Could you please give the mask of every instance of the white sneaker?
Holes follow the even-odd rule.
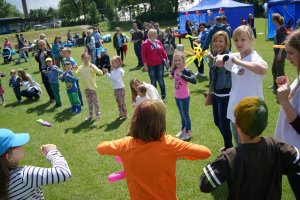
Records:
[[[192,137],[192,131],[190,130],[186,133],[184,133],[180,139],[184,141],[190,141]]]
[[[202,73],[199,74],[200,77],[204,77],[205,75]]]
[[[185,129],[181,130],[175,135],[175,137],[180,139],[183,135],[184,133],[185,135]]]
[[[197,71],[194,75],[197,77],[199,74]]]

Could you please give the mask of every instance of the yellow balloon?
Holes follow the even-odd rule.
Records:
[[[194,49],[192,49],[189,51],[184,51],[188,54],[187,57],[190,57],[186,60],[186,64],[187,66],[193,63],[194,61],[194,60],[198,59],[199,64],[203,58],[204,60],[204,56],[205,57],[207,52],[209,51],[207,50],[203,51],[200,44],[199,44],[195,42],[194,43]]]

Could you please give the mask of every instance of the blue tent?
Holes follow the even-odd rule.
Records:
[[[215,17],[219,15],[219,9],[222,8],[227,18],[228,23],[229,23],[233,30],[241,24],[241,19],[243,18],[247,20],[248,18],[248,14],[250,13],[254,14],[254,9],[252,4],[245,4],[230,0],[203,0],[199,2],[199,4],[193,7],[182,12],[179,12],[179,20],[180,32],[182,33],[186,33],[185,27],[185,23],[188,18],[191,22],[197,21],[198,24],[202,22],[206,23],[206,25],[209,21],[209,17],[210,18],[208,15],[207,10],[209,10],[213,12],[212,19],[214,20]],[[200,12],[200,14],[196,15],[198,14],[195,12]],[[188,12],[188,16],[187,14],[186,12]]]
[[[285,24],[286,26],[290,19],[294,20],[295,23],[292,25],[295,26],[296,21],[299,19],[300,15],[300,0],[269,0],[268,5],[268,38],[274,38],[275,33],[276,29],[275,25],[272,22],[272,14],[274,13],[278,13],[284,17],[285,21]]]

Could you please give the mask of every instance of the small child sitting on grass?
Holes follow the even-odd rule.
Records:
[[[236,120],[236,126],[241,142],[237,147],[228,149],[224,152],[212,163],[203,168],[204,173],[202,174],[200,182],[200,191],[210,193],[224,182],[228,182],[228,199],[235,200],[243,199],[244,200],[257,199],[272,200],[281,199],[282,174],[294,174],[300,172],[300,156],[299,151],[294,147],[278,141],[272,138],[260,136],[266,127],[268,119],[268,109],[264,101],[258,97],[247,97],[240,101],[234,109],[234,113]]]

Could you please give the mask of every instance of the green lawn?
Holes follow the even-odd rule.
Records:
[[[0,107],[0,127],[8,128],[18,132],[30,132],[31,139],[25,147],[25,158],[22,164],[49,167],[50,165],[39,150],[39,145],[47,143],[54,143],[67,160],[72,172],[72,179],[64,184],[44,187],[45,199],[123,199],[129,199],[125,180],[109,184],[106,179],[109,174],[122,168],[112,157],[104,156],[100,157],[96,151],[96,145],[101,141],[118,139],[124,137],[128,132],[130,124],[130,117],[134,111],[130,104],[130,92],[129,81],[134,77],[146,82],[150,82],[148,74],[140,70],[135,69],[137,62],[132,43],[130,42],[124,68],[126,72],[124,80],[126,87],[126,100],[129,119],[123,122],[117,121],[118,111],[114,98],[111,83],[106,77],[97,77],[98,88],[97,92],[100,103],[101,120],[96,122],[84,122],[85,117],[89,114],[84,96],[85,105],[80,115],[72,115],[68,113],[70,106],[64,84],[60,84],[63,106],[59,108],[54,108],[54,104],[46,104],[49,99],[43,86],[44,94],[38,102],[24,100],[22,104],[18,105],[12,90],[8,87],[9,73],[11,69],[25,68],[39,83],[42,83],[37,64],[32,56],[30,59],[32,64],[24,63],[16,66],[12,63],[7,65],[0,65],[0,71],[7,75],[1,81],[6,91],[5,96],[7,103],[5,107]],[[204,99],[202,92],[207,90],[207,78],[203,78],[195,85],[190,84],[191,99],[190,106],[190,112],[192,123],[193,137],[192,142],[205,145],[211,150],[212,155],[208,160],[200,161],[177,161],[177,194],[179,199],[226,199],[226,187],[222,187],[211,194],[205,194],[200,192],[198,187],[199,177],[205,164],[215,159],[220,153],[216,150],[223,146],[222,137],[213,122],[212,108],[204,106]],[[265,41],[265,24],[264,19],[256,19],[257,30],[258,36],[254,49],[269,63],[269,69],[263,83],[265,99],[269,108],[269,123],[264,135],[273,136],[278,113],[279,107],[271,90],[266,88],[272,84],[271,68],[273,57],[272,41]],[[180,127],[180,118],[175,103],[173,92],[173,81],[166,78],[167,98],[166,104],[167,110],[167,133],[173,135],[177,133]],[[43,30],[49,41],[53,41],[55,35],[61,35],[66,38],[67,28]],[[283,178],[283,199],[294,199],[293,195],[285,177]],[[72,48],[72,57],[80,64],[80,57],[84,47]],[[286,71],[292,81],[296,76],[294,68],[286,61]],[[36,39],[40,32],[36,31],[23,33],[28,40]],[[44,127],[35,121],[40,118],[53,123],[52,128]],[[105,45],[110,56],[116,55],[111,43]],[[71,30],[82,32],[80,27],[72,27]],[[189,46],[188,40],[183,40],[185,47]],[[8,36],[15,42],[14,33]],[[0,43],[2,46],[4,36],[0,36]],[[192,64],[191,69],[196,73],[196,68]],[[205,75],[208,71],[207,63],[205,66]]]

